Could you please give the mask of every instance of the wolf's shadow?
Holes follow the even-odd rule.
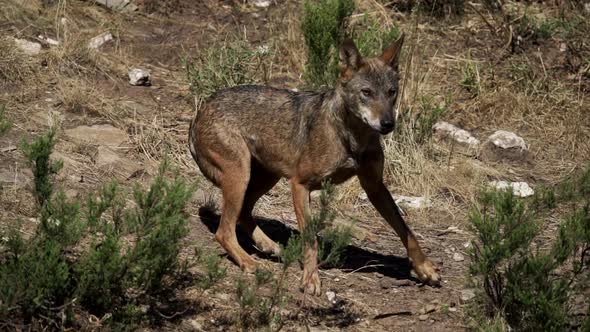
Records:
[[[360,273],[371,273],[376,272],[388,277],[399,279],[409,279],[415,281],[419,281],[410,275],[411,266],[407,258],[400,257],[392,255],[384,255],[351,245],[347,245],[343,254],[344,259],[340,268],[355,271],[356,269]],[[279,221],[265,218],[254,218],[259,226],[271,239],[284,246],[286,245],[290,237],[300,232],[291,228]],[[212,205],[204,205],[199,210],[200,221],[206,226],[211,233],[215,233],[219,224],[220,216]],[[258,251],[250,237],[238,227],[237,232],[238,241],[245,251],[266,259],[277,260],[277,258]]]

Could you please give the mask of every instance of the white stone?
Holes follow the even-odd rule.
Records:
[[[528,197],[534,195],[534,190],[530,187],[528,183],[524,182],[519,182],[497,181],[492,181],[488,183],[492,187],[498,190],[505,190],[511,188],[514,195],[518,197]]]
[[[269,0],[251,0],[252,4],[257,7],[260,8],[266,8],[270,6],[271,5],[271,1]]]
[[[97,49],[109,41],[113,40],[113,36],[110,32],[106,32],[92,38],[88,43],[88,48],[95,49]]]
[[[327,298],[330,303],[335,304],[336,302],[336,296],[335,292],[331,291],[327,291],[326,294]]]
[[[560,46],[560,52],[566,52],[567,50],[567,44],[565,43],[561,43]]]
[[[428,199],[424,197],[415,197],[399,195],[400,196],[394,196],[394,197],[396,204],[405,206],[405,207],[417,209],[428,208],[432,207],[432,202]]]
[[[514,148],[522,150],[529,150],[523,138],[515,134],[515,133],[503,130],[498,130],[489,136],[488,140],[497,147],[504,149],[512,149]]]
[[[60,45],[60,42],[54,39],[47,37],[42,36],[44,35],[39,35],[38,38],[45,43],[52,46],[56,46]]]
[[[129,83],[132,85],[137,86],[146,85],[150,85],[150,73],[149,71],[137,68],[132,68],[134,69],[129,70],[128,74],[129,78]]]
[[[16,39],[15,37],[14,41],[17,47],[23,52],[28,55],[36,55],[40,53],[41,51],[41,44],[36,42],[32,42],[24,39]]]
[[[130,0],[93,0],[96,2],[106,7],[111,9],[120,10],[126,7],[130,2]]]
[[[471,147],[475,147],[479,145],[480,141],[474,137],[467,131],[459,128],[447,122],[442,121],[436,123],[433,127],[434,133],[437,138],[441,139],[450,138],[456,141],[457,143],[464,144]]]
[[[476,296],[474,291],[471,289],[465,289],[461,291],[461,300],[463,303],[467,302],[471,300]]]
[[[453,260],[459,262],[464,261],[464,257],[461,253],[455,252],[453,255]]]

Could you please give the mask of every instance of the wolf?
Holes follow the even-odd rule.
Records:
[[[238,244],[235,225],[240,224],[261,251],[280,255],[280,247],[258,227],[252,216],[252,209],[259,198],[267,192],[283,177],[290,182],[294,208],[299,230],[303,230],[310,214],[310,192],[320,189],[325,180],[337,185],[356,175],[372,204],[401,239],[416,274],[423,282],[439,286],[440,278],[432,262],[426,257],[412,232],[404,221],[395,202],[383,182],[384,155],[379,137],[393,132],[397,111],[395,106],[399,91],[399,60],[404,38],[403,34],[377,57],[363,58],[352,40],[345,40],[339,47],[340,73],[334,88],[320,92],[300,92],[266,86],[252,85],[237,86],[218,91],[205,102],[192,121],[189,132],[189,149],[203,175],[222,191],[223,201],[220,223],[215,235],[216,239],[243,271],[254,272],[260,264]],[[318,249],[317,242],[304,247],[302,290],[308,294],[321,295],[317,259]]]

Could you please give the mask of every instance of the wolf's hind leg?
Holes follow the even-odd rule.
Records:
[[[250,176],[250,156],[245,146],[243,150],[237,149],[233,151],[231,158],[225,158],[218,154],[215,155],[215,160],[221,171],[220,182],[223,198],[223,205],[221,219],[219,226],[215,235],[216,239],[241,268],[244,272],[254,272],[257,267],[257,262],[238,244],[236,233],[236,225],[241,212]]]
[[[272,254],[276,256],[280,256],[280,248],[278,244],[267,236],[263,231],[256,223],[252,216],[252,211],[257,201],[279,181],[280,177],[264,170],[253,162],[251,169],[251,174],[242,209],[240,216],[240,223],[244,229],[252,239],[260,250],[266,253]]]

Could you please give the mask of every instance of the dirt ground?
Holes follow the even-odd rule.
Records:
[[[479,186],[491,180],[527,181],[533,188],[542,183],[551,184],[584,165],[590,152],[590,81],[587,37],[557,35],[544,40],[523,40],[523,51],[513,53],[506,45],[507,37],[491,28],[478,12],[468,7],[464,17],[438,20],[395,10],[376,1],[361,1],[357,12],[367,12],[379,20],[382,15],[408,33],[402,76],[408,91],[400,110],[413,111],[421,100],[410,94],[435,96],[436,104],[449,95],[452,99],[442,119],[468,130],[482,141],[496,129],[512,130],[526,140],[530,150],[525,160],[487,159],[456,151],[452,144],[431,142],[420,153],[396,155],[405,148],[394,145],[388,151],[386,180],[393,195],[426,196],[434,203],[426,209],[404,208],[406,219],[444,279],[440,288],[421,285],[412,274],[402,243],[362,195],[356,179],[344,184],[337,193],[338,220],[356,220],[353,244],[346,249],[344,266],[320,270],[324,296],[303,298],[297,287],[302,270],[292,266],[287,276],[291,291],[281,315],[286,321],[284,331],[338,331],[462,331],[471,327],[462,293],[467,288],[470,234],[467,217]],[[302,9],[299,1],[274,0],[268,8],[258,8],[238,0],[166,1],[159,5],[144,0],[136,13],[118,13],[88,2],[68,1],[46,8],[5,15],[14,21],[0,22],[0,36],[13,36],[33,40],[41,34],[58,39],[69,33],[82,41],[109,30],[115,38],[90,56],[81,57],[78,50],[46,47],[30,61],[35,73],[15,82],[0,82],[0,100],[14,126],[0,141],[0,170],[6,175],[0,197],[0,220],[25,220],[24,232],[33,232],[35,212],[31,191],[32,175],[18,146],[21,140],[44,132],[53,118],[59,121],[57,156],[64,160],[64,169],[58,174],[58,184],[69,197],[83,197],[114,176],[130,189],[135,182],[146,183],[155,175],[159,162],[167,154],[185,177],[200,184],[190,207],[191,227],[183,256],[193,255],[195,247],[225,255],[213,238],[219,211],[210,211],[203,206],[221,205],[220,192],[203,178],[187,151],[187,130],[196,108],[186,75],[185,59],[197,56],[216,42],[241,38],[254,48],[270,44],[274,51],[269,65],[268,84],[288,88],[301,87],[305,52],[298,21]],[[239,330],[235,280],[243,274],[229,259],[223,260],[228,276],[212,289],[202,293],[189,277],[160,309],[156,325],[145,325],[142,329],[156,331]],[[264,230],[273,238],[284,243],[297,227],[287,184],[282,182],[262,199],[254,210]],[[129,139],[115,150],[124,163],[109,167],[96,166],[98,144],[73,138],[67,131],[82,126],[107,124],[123,131]],[[482,91],[475,98],[461,86],[462,67],[476,62]],[[152,86],[130,86],[126,70],[137,66],[151,71]],[[240,239],[248,250],[277,272],[281,268],[275,258],[261,256],[248,240]],[[532,14],[554,15],[558,8],[548,5],[526,5]],[[522,77],[514,69],[523,63],[531,69]],[[63,16],[70,22],[72,29],[59,28]],[[196,277],[203,269],[195,266],[191,271]],[[516,8],[526,8],[524,3],[508,3]],[[331,302],[325,292],[335,292],[335,299]]]

